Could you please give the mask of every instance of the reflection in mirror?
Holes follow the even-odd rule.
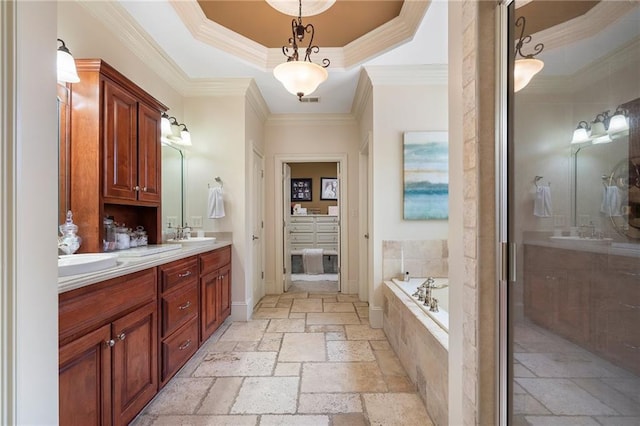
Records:
[[[58,132],[58,161],[59,188],[58,197],[58,224],[64,223],[66,219],[66,214],[70,207],[70,187],[69,183],[70,145],[69,147],[70,125],[70,105],[69,101],[70,93],[69,89],[66,85],[58,84],[57,89]]]
[[[172,227],[183,226],[184,222],[184,155],[181,150],[171,145],[163,144],[162,147],[162,223],[163,229],[165,229],[170,225]]]

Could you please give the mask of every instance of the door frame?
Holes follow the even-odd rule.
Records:
[[[252,238],[250,243],[252,254],[252,302],[254,307],[266,293],[264,273],[265,268],[264,262],[265,258],[264,227],[265,212],[264,203],[265,186],[264,177],[264,172],[265,166],[264,155],[255,145],[252,150],[252,163],[251,170],[252,174],[251,221],[251,234]],[[257,260],[254,255],[254,244],[257,244],[253,239],[255,229],[253,229],[255,220],[255,213],[259,213],[260,218],[262,225],[259,230],[258,240],[260,254]],[[258,287],[259,287],[259,294],[255,294],[256,284],[255,280],[258,280],[258,275],[260,275]],[[256,176],[256,163],[259,163],[260,176]],[[260,183],[257,188],[255,183],[258,178]]]
[[[338,163],[339,171],[339,191],[338,202],[339,206],[340,244],[339,250],[340,262],[340,291],[344,293],[357,293],[358,289],[351,289],[348,281],[349,274],[348,215],[349,208],[348,185],[348,165],[346,153],[337,153],[335,154],[275,154],[274,161],[275,202],[274,206],[275,242],[275,283],[279,293],[283,293],[283,272],[284,264],[283,247],[284,243],[282,230],[284,218],[282,209],[283,203],[282,172],[284,163],[327,162],[333,162]]]

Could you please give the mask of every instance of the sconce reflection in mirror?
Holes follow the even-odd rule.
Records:
[[[57,80],[64,83],[76,83],[80,81],[77,71],[74,59],[66,45],[62,39],[58,38],[57,41],[61,43],[57,50]]]
[[[591,125],[584,121],[580,121],[577,127],[574,131],[571,144],[580,144],[590,142],[594,144],[607,143],[611,142],[615,139],[624,136],[628,134],[629,127],[628,118],[628,111],[618,106],[612,116],[609,115],[609,110],[597,114]]]
[[[526,21],[524,16],[520,16],[515,23],[515,27],[521,27],[520,36],[516,44],[515,52],[516,56],[514,67],[514,92],[517,92],[526,87],[534,76],[544,68],[544,62],[541,60],[533,58],[544,50],[544,44],[540,43],[536,44],[534,48],[534,52],[526,55],[522,51],[523,45],[529,43],[532,39],[531,35],[524,35]],[[522,58],[518,60],[518,54]]]
[[[175,117],[171,117],[165,112],[163,112],[161,122],[161,139],[162,143],[184,147],[192,146],[190,134],[186,125],[182,123],[179,123]],[[173,128],[174,126],[180,129],[180,136],[175,134]]]

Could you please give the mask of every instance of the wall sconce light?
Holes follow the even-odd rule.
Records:
[[[302,0],[298,0],[299,11],[297,19],[292,19],[292,36],[289,40],[289,44],[292,49],[291,55],[289,52],[289,47],[285,46],[282,47],[283,54],[287,57],[287,62],[281,64],[275,67],[273,72],[276,79],[280,81],[284,86],[286,90],[295,95],[302,101],[302,97],[310,94],[317,89],[318,86],[328,78],[328,73],[325,68],[329,66],[330,62],[327,58],[322,60],[323,66],[313,63],[310,58],[311,53],[318,53],[320,48],[316,45],[312,45],[315,31],[312,24],[303,25],[302,20]],[[303,42],[305,33],[309,33],[310,37],[309,44],[305,51],[305,55],[303,60],[299,60],[298,43]]]
[[[188,146],[192,146],[190,134],[185,124],[179,123],[175,117],[171,117],[165,112],[163,111],[161,121],[161,142],[170,145],[177,145],[185,147]],[[173,131],[173,126],[182,127],[184,128],[180,131],[180,136],[176,136]]]
[[[611,142],[615,139],[628,134],[629,127],[628,120],[628,111],[618,106],[615,111],[613,116],[609,116],[609,110],[597,114],[590,126],[586,121],[580,121],[577,127],[574,131],[571,144],[577,144],[589,142],[596,144],[607,143]]]
[[[517,92],[526,87],[534,76],[544,68],[544,62],[534,58],[537,55],[543,50],[545,44],[539,43],[534,47],[534,53],[524,55],[521,50],[524,44],[531,42],[532,38],[531,35],[524,36],[525,27],[526,21],[523,15],[516,20],[515,25],[517,27],[521,27],[520,36],[516,44],[515,52],[517,57],[519,54],[522,59],[516,59],[514,66],[514,92]]]
[[[57,41],[61,43],[57,50],[57,80],[66,83],[76,83],[80,81],[77,71],[74,59],[69,50],[66,46],[64,41],[58,38]]]

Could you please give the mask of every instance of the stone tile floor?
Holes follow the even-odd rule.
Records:
[[[513,386],[514,426],[530,426],[640,426],[640,377],[633,374],[550,332],[527,321],[514,325],[514,381]]]
[[[283,295],[266,296],[257,305],[253,320],[248,322],[226,322],[199,350],[183,368],[160,392],[131,424],[136,426],[167,425],[303,425],[357,426],[362,425],[428,426],[433,425],[418,394],[406,374],[381,329],[373,329],[368,324],[368,303],[359,301],[357,296],[328,293],[289,292]]]

